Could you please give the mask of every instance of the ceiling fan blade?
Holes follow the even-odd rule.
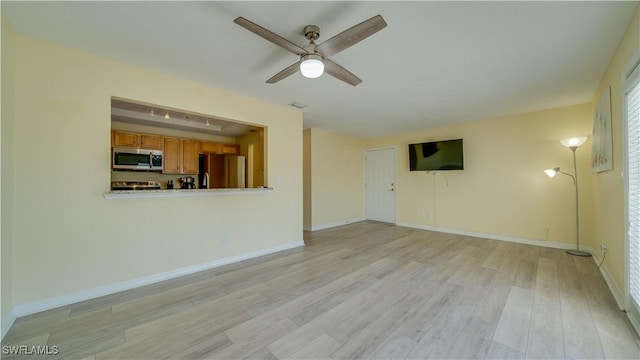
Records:
[[[297,62],[293,64],[284,69],[266,81],[266,83],[272,84],[277,82],[295,73],[299,70],[299,62]]]
[[[329,57],[347,48],[352,46],[388,26],[380,14],[365,21],[346,30],[322,43],[316,47],[316,51],[324,57]]]
[[[308,53],[307,51],[297,45],[282,37],[252,22],[242,17],[238,17],[233,22],[237,24],[265,39],[293,53],[297,55],[303,55]]]
[[[362,80],[352,73],[336,63],[328,59],[325,59],[324,64],[324,71],[328,74],[351,85],[356,86],[362,82]]]

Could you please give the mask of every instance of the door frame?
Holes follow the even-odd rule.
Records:
[[[397,178],[397,162],[398,164],[397,157],[398,152],[397,150],[397,146],[393,145],[394,146],[389,146],[370,148],[365,148],[363,154],[363,161],[364,165],[363,180],[364,218],[365,220],[369,220],[367,217],[367,190],[366,186],[367,172],[367,165],[366,156],[367,152],[371,151],[386,150],[393,150],[394,154],[393,159],[394,196],[394,205],[393,224],[396,225],[398,221],[398,216],[397,218],[398,210],[398,187],[399,189]]]
[[[631,284],[630,253],[629,222],[629,214],[628,210],[629,204],[629,155],[628,132],[627,130],[629,125],[626,98],[626,93],[634,83],[640,86],[639,80],[640,72],[640,49],[631,56],[622,73],[620,90],[622,98],[622,102],[623,164],[624,220],[625,279],[624,300],[624,304],[617,304],[623,306],[627,313],[627,316],[635,330],[640,333],[639,304],[634,305],[634,302],[631,297],[631,292],[630,288]]]

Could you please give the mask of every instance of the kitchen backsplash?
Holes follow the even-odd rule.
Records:
[[[197,182],[198,175],[164,174],[155,172],[131,171],[111,171],[111,181],[128,181],[135,182],[156,181],[160,181],[162,189],[166,188],[167,181],[173,180],[174,186],[179,189],[180,183],[179,179],[182,177],[193,176]]]

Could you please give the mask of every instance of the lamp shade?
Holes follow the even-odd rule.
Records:
[[[316,78],[320,77],[323,73],[324,69],[324,64],[321,56],[313,54],[304,55],[300,63],[300,70],[303,76],[307,78]]]
[[[553,178],[557,173],[559,170],[559,168],[555,168],[551,169],[548,169],[544,170],[545,174],[548,174],[546,175],[550,177],[548,178]]]
[[[573,147],[578,147],[585,143],[587,139],[587,137],[573,137],[571,138],[563,139],[559,142],[563,145],[570,148]]]

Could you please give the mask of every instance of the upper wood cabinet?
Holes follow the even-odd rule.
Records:
[[[113,146],[119,146],[136,147],[138,143],[139,134],[122,132],[118,131],[114,131],[113,136]]]
[[[162,150],[163,147],[162,136],[141,134],[140,136],[140,140],[141,148],[148,149],[153,149]]]
[[[166,137],[164,139],[164,159],[163,157],[164,166],[163,173],[174,174],[198,174],[198,166],[199,142],[195,140],[182,139]]]
[[[163,145],[162,140],[162,136],[156,135],[142,134],[119,131],[113,131],[113,146],[133,147],[138,148],[161,150]]]
[[[199,146],[199,142],[194,140],[181,140],[182,146],[182,174],[197,174],[199,170],[198,167]]]
[[[232,154],[236,155],[240,154],[240,145],[236,144],[221,144],[221,150],[222,154]]]
[[[232,154],[236,155],[240,154],[240,145],[236,144],[223,143],[207,142],[200,142],[200,149],[201,153],[216,154]]]
[[[163,165],[163,173],[180,174],[181,170],[181,157],[180,140],[176,138],[165,137],[164,140]]]
[[[202,153],[206,153],[217,154],[221,153],[221,148],[220,143],[210,142],[204,142],[204,141],[200,143],[200,148]]]

